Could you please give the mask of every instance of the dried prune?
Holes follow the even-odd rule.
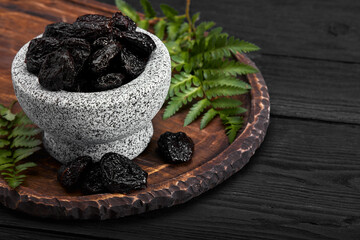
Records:
[[[121,50],[121,46],[116,43],[112,43],[98,50],[93,54],[92,59],[90,63],[90,67],[93,72],[96,73],[102,73],[106,71],[110,66],[110,63],[116,56]]]
[[[58,171],[58,180],[62,186],[68,190],[72,190],[77,186],[78,186],[79,181],[82,177],[82,176],[86,171],[92,163],[92,158],[88,156],[83,156],[79,157],[74,160],[62,165]]]
[[[73,25],[73,29],[74,33],[77,38],[82,38],[86,40],[91,43],[95,40],[100,37],[109,35],[110,33],[106,22],[89,22],[81,21],[79,22],[74,22]]]
[[[109,23],[109,24],[112,28],[116,28],[120,30],[121,31],[135,31],[137,26],[136,25],[136,24],[132,19],[127,16],[125,16],[120,12],[116,12],[111,19]]]
[[[68,88],[70,89],[74,87],[75,81],[75,69],[73,60],[68,51],[64,50],[62,51],[57,51],[52,53],[47,56],[40,69],[38,77],[40,85],[46,89],[51,91],[55,91],[60,90],[64,88]]]
[[[94,89],[98,91],[102,91],[112,89],[121,86],[125,77],[123,74],[119,73],[112,73],[105,75],[94,80],[92,84]]]
[[[61,47],[60,46],[59,41],[54,38],[48,37],[44,37],[42,38],[38,38],[31,40],[26,54],[26,58],[25,59],[28,71],[32,73],[37,74],[39,71],[43,62],[48,54],[57,50]]]
[[[82,193],[87,194],[93,194],[102,193],[106,191],[105,186],[104,188],[103,181],[101,171],[100,163],[98,162],[94,164],[93,164],[89,170],[86,173],[81,182],[81,189]]]
[[[84,39],[74,38],[70,38],[61,42],[61,45],[68,50],[71,56],[73,57],[75,66],[76,73],[79,73],[83,68],[84,64],[88,58],[91,52],[90,44],[85,40]]]
[[[107,153],[102,157],[100,161],[102,177],[104,182],[105,187],[112,193],[127,193],[132,190],[141,189],[146,188],[147,178],[148,174],[144,171],[136,164],[132,161],[126,157],[115,153]]]
[[[52,37],[61,40],[75,36],[74,28],[72,24],[63,22],[58,22],[56,23],[55,23],[47,25],[43,34],[43,37]]]
[[[110,44],[113,44],[114,42],[111,38],[107,37],[101,37],[97,39],[92,43],[92,48],[96,50],[97,50],[106,46]]]
[[[121,64],[120,68],[125,74],[128,78],[128,80],[131,80],[137,77],[143,72],[145,68],[147,63],[147,59],[145,58],[138,57],[126,48],[123,48],[121,51],[119,64],[120,63]]]
[[[194,149],[194,144],[191,138],[187,136],[184,132],[173,133],[169,132],[165,132],[165,133],[161,135],[158,141],[158,150],[160,154],[161,154],[165,161],[172,163],[181,163],[190,161],[192,157]]]
[[[111,18],[102,15],[94,14],[88,14],[80,16],[76,19],[76,22],[102,22],[107,23],[110,19]]]
[[[149,56],[156,47],[156,45],[152,38],[146,34],[139,32],[121,32],[119,36],[118,37],[120,42],[130,49],[134,53],[142,57],[149,57]]]

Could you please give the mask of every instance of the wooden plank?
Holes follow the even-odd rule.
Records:
[[[245,170],[235,175],[216,188],[185,204],[162,210],[116,220],[101,222],[77,222],[67,221],[60,222],[36,219],[0,207],[0,225],[14,226],[20,224],[27,228],[39,228],[39,231],[61,231],[91,236],[115,239],[136,239],[140,236],[152,236],[156,239],[177,239],[181,238],[206,239],[210,236],[217,239],[360,239],[360,166],[358,162],[360,154],[359,144],[360,126],[305,121],[280,118],[273,118],[265,142]]]
[[[310,60],[294,58],[258,55],[253,55],[252,58],[256,63],[262,72],[269,89],[271,105],[271,113],[275,115],[339,122],[360,124],[360,64]]]
[[[252,42],[258,45],[262,48],[261,53],[288,56],[295,56],[303,58],[323,59],[333,61],[360,62],[360,1],[348,0],[323,0],[319,1],[307,0],[298,1],[296,0],[258,0],[254,2],[253,0],[243,0],[235,3],[235,0],[222,0],[221,3],[217,1],[196,0],[191,3],[192,12],[201,12],[202,20],[214,21],[228,33]],[[184,12],[185,1],[181,0],[152,0],[151,2],[157,11],[160,12],[159,4],[163,3],[168,4]],[[138,0],[130,1],[138,10],[142,10]],[[113,3],[113,0],[107,0],[108,3]]]

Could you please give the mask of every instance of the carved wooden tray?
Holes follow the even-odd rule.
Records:
[[[80,192],[68,193],[61,187],[56,178],[56,174],[60,164],[50,157],[44,150],[32,156],[32,160],[38,163],[37,167],[27,172],[28,178],[22,186],[15,190],[10,189],[4,180],[0,179],[0,202],[10,208],[33,215],[47,218],[68,219],[111,219],[140,213],[183,203],[216,186],[241,169],[249,160],[263,140],[269,123],[269,114],[270,108],[268,91],[261,73],[247,75],[246,80],[253,86],[250,93],[240,97],[248,111],[245,115],[245,123],[241,133],[230,146],[219,118],[215,120],[203,130],[199,130],[199,120],[183,128],[183,121],[186,111],[182,112],[167,120],[162,120],[163,108],[153,120],[154,128],[154,134],[147,149],[138,157],[134,161],[149,173],[147,188],[127,194],[102,194],[83,196]],[[155,151],[157,139],[166,131],[185,131],[195,142],[195,151],[192,161],[186,164],[174,165],[164,163]],[[254,65],[245,55],[236,55],[239,61]]]

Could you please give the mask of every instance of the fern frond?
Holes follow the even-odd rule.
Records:
[[[154,27],[155,33],[159,38],[160,40],[164,40],[163,39],[165,35],[166,25],[167,25],[166,22],[167,21],[161,20],[160,21],[156,23]]]
[[[12,153],[10,150],[4,149],[0,149],[0,158],[4,158],[9,157],[13,154]]]
[[[3,120],[0,116],[0,127],[4,127],[7,126],[8,122],[8,120],[7,122],[4,118]]]
[[[231,96],[243,94],[247,92],[248,90],[240,88],[229,87],[225,86],[221,86],[217,87],[214,87],[209,89],[205,91],[206,96],[209,98],[221,96]]]
[[[231,76],[223,76],[218,74],[216,75],[211,75],[206,77],[208,77],[207,79],[203,81],[203,85],[205,89],[206,89],[219,86],[224,86],[240,88],[245,89],[251,89],[251,86],[247,83],[235,77]]]
[[[219,98],[212,101],[211,100],[211,105],[215,108],[235,108],[243,104],[242,103],[242,102],[238,100],[230,98],[226,98],[222,97],[224,98]]]
[[[163,115],[163,119],[165,119],[169,118],[175,114],[183,105],[182,99],[178,97],[173,97],[168,103],[167,107],[166,107]]]
[[[16,118],[14,122],[14,125],[28,125],[33,124],[31,120],[22,112],[16,114]]]
[[[168,19],[173,20],[174,20],[175,16],[178,15],[178,11],[177,11],[171,7],[165,4],[160,4],[160,7],[163,13]]]
[[[10,145],[10,141],[9,141],[5,139],[0,139],[0,148],[2,148],[6,146]]]
[[[3,129],[0,128],[0,136],[7,136],[9,134],[9,130]]]
[[[174,40],[175,40],[178,34],[181,24],[181,22],[169,22],[167,26],[168,38],[168,39],[173,41]]]
[[[232,116],[241,114],[247,112],[247,109],[240,107],[235,107],[237,108],[232,108],[217,110],[220,114],[227,116]]]
[[[190,88],[191,84],[192,86],[193,75],[182,72],[180,73],[182,74],[176,74],[172,77],[171,82],[171,84],[169,90],[169,94],[171,97],[179,93],[179,91],[185,91],[186,88]]]
[[[12,156],[15,160],[14,162],[16,163],[21,160],[26,158],[27,157],[31,155],[35,152],[41,149],[40,147],[34,147],[32,148],[19,148],[14,151],[13,156]]]
[[[30,148],[35,147],[41,144],[41,141],[32,137],[20,136],[18,136],[14,138],[10,147],[12,148],[16,147],[28,147]]]
[[[193,122],[207,107],[211,105],[211,102],[206,98],[204,98],[193,105],[190,109],[190,110],[187,115],[184,121],[184,126],[186,126]]]
[[[203,115],[203,116],[201,120],[200,127],[200,129],[202,129],[206,127],[213,118],[214,120],[214,118],[218,113],[215,109],[211,108]]]
[[[258,72],[258,70],[249,65],[235,61],[231,60],[233,61],[213,61],[207,62],[202,70],[203,70],[205,78],[208,78],[209,75],[222,74],[228,75],[232,75],[234,76],[238,74],[240,75],[256,73]]]
[[[38,128],[26,127],[22,125],[15,127],[12,131],[10,135],[9,133],[8,139],[13,138],[11,137],[24,136],[34,136],[40,133],[41,131],[42,130]]]
[[[230,143],[232,143],[235,139],[238,132],[241,128],[243,124],[243,118],[239,116],[231,116],[233,117],[225,116],[221,116],[222,119],[224,124],[226,125],[226,133],[228,137]]]
[[[10,109],[5,108],[1,108],[3,109],[0,109],[0,113],[1,117],[5,119],[5,120],[12,121],[15,119],[16,115],[12,113]]]
[[[152,18],[156,16],[156,13],[148,0],[140,0],[140,2],[144,11],[145,15],[145,16],[147,19]]]
[[[17,174],[23,171],[28,169],[29,168],[37,166],[34,162],[25,162],[27,163],[20,164],[15,167],[15,174]]]

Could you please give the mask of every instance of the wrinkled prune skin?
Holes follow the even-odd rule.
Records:
[[[88,14],[80,16],[76,19],[76,22],[95,22],[108,23],[110,20],[110,18],[102,15],[94,14]]]
[[[106,36],[110,34],[110,31],[106,22],[89,22],[82,21],[78,22],[74,22],[73,25],[73,29],[74,33],[77,38],[82,38],[86,40],[91,43],[95,40],[101,36]]]
[[[110,44],[116,43],[111,38],[107,37],[101,37],[97,39],[92,43],[92,49],[97,50],[106,46]]]
[[[194,149],[194,144],[191,138],[187,136],[184,132],[173,133],[169,132],[165,132],[165,133],[161,135],[158,141],[158,150],[160,154],[166,162],[173,163],[182,163],[190,161],[192,157]]]
[[[90,45],[86,40],[78,38],[70,38],[63,40],[61,43],[62,47],[68,50],[74,61],[76,73],[77,74],[83,69],[84,65],[84,64],[90,55],[91,51],[91,49]]]
[[[106,190],[103,184],[103,181],[101,171],[100,163],[96,162],[98,163],[93,164],[90,168],[85,174],[81,182],[81,190],[83,194],[96,194],[106,192]]]
[[[144,70],[147,64],[148,59],[144,58],[138,57],[126,48],[124,47],[121,51],[119,64],[120,63],[121,64],[120,69],[124,72],[127,77],[127,81],[134,79],[140,75]]]
[[[121,31],[135,31],[137,26],[135,22],[130,18],[128,16],[124,16],[121,12],[116,12],[111,19],[109,23],[110,27],[112,28],[116,28]]]
[[[43,34],[43,37],[51,37],[55,38],[59,40],[64,40],[62,39],[70,38],[76,36],[74,30],[73,25],[69,23],[62,22],[59,22],[55,23],[47,25]]]
[[[102,176],[104,183],[107,190],[113,193],[127,193],[133,190],[142,189],[146,187],[147,179],[148,174],[144,171],[136,164],[132,161],[126,157],[115,153],[107,153],[101,158],[100,163]]]
[[[139,56],[147,58],[148,57],[149,57],[152,52],[156,47],[156,45],[152,38],[146,34],[139,32],[121,32],[119,36],[119,41],[127,47],[134,53]]]
[[[48,37],[44,37],[42,38],[38,38],[31,40],[26,55],[25,61],[29,72],[36,74],[38,73],[47,55],[54,51],[58,50],[60,47],[59,41],[54,38]]]
[[[75,83],[75,68],[73,60],[68,51],[58,51],[48,54],[40,69],[38,77],[40,85],[46,89],[52,91],[56,91],[60,90],[64,88],[68,88],[70,89],[74,87]]]
[[[120,45],[116,43],[112,43],[98,50],[93,54],[92,59],[90,63],[90,67],[93,72],[99,74],[103,73],[104,72],[108,69],[109,69],[111,62],[117,55],[121,50],[121,45]]]
[[[92,84],[93,88],[97,91],[102,91],[116,88],[121,86],[125,78],[125,77],[123,74],[119,73],[112,73],[105,75],[98,78],[94,80]]]
[[[79,157],[74,160],[62,165],[58,171],[58,175],[57,176],[58,180],[63,187],[67,190],[73,190],[79,185],[79,181],[80,181],[84,174],[91,165],[92,163],[92,158],[88,156],[82,156],[80,157]]]

